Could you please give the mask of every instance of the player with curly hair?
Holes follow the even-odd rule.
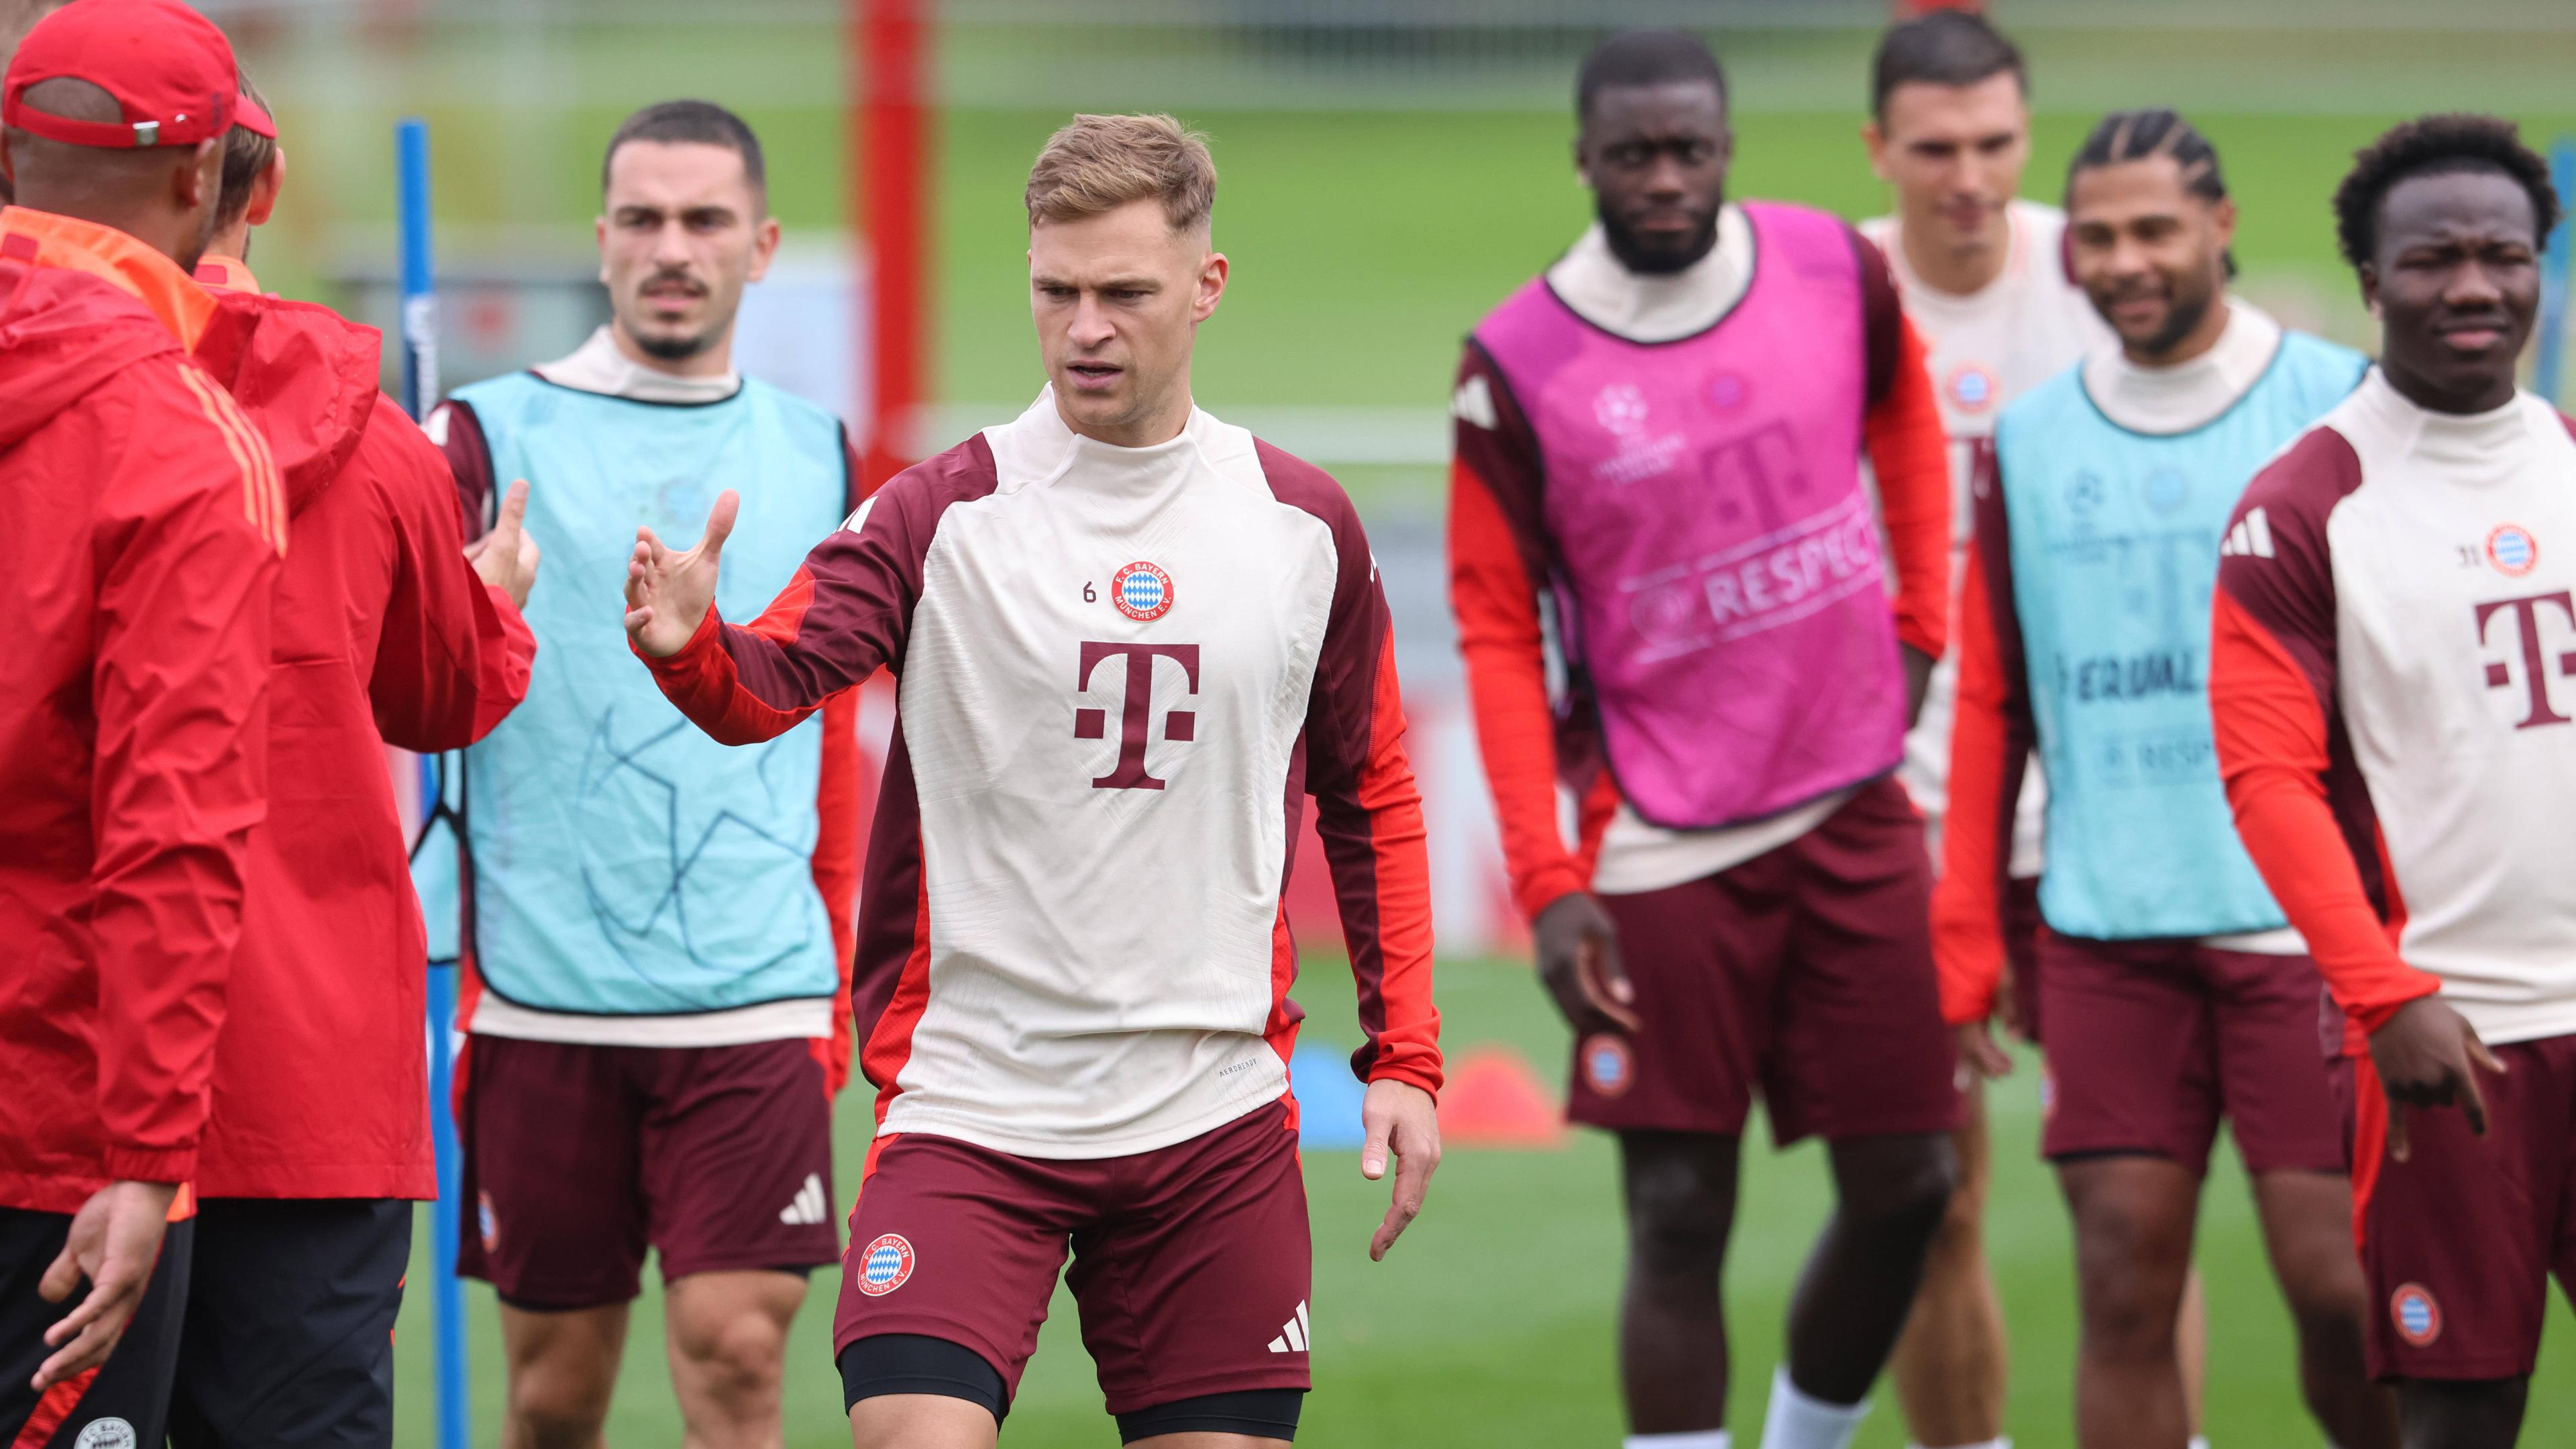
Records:
[[[2576,799],[2576,426],[2514,381],[2539,303],[2539,251],[2560,211],[2543,163],[2503,119],[2437,114],[2398,125],[2362,151],[2334,199],[2341,246],[2382,326],[2381,359],[2359,388],[2259,475],[2242,498],[2221,551],[2210,695],[2222,770],[2245,847],[2319,965],[2346,1020],[2340,1078],[2349,1120],[2357,1237],[2372,1298],[2366,1345],[2373,1372],[2395,1382],[2408,1446],[2510,1446],[2518,1435],[2552,1275],[2576,1290],[2576,910],[2552,851]]]

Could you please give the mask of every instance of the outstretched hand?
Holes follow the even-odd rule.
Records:
[[[1361,1115],[1366,1136],[1359,1160],[1363,1177],[1375,1182],[1386,1175],[1390,1152],[1397,1159],[1391,1206],[1370,1240],[1370,1258],[1379,1262],[1421,1210],[1441,1154],[1435,1102],[1431,1094],[1411,1084],[1384,1078],[1367,1086]]]
[[[625,626],[639,651],[656,659],[678,653],[698,631],[714,601],[722,546],[734,526],[739,507],[738,494],[729,488],[719,495],[710,511],[700,543],[686,552],[673,552],[647,527],[639,527],[625,587]]]

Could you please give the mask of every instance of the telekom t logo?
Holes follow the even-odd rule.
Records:
[[[1120,752],[1110,774],[1091,780],[1093,788],[1162,790],[1166,782],[1147,773],[1144,764],[1149,735],[1155,662],[1158,658],[1174,660],[1184,672],[1189,695],[1198,693],[1200,647],[1193,644],[1148,644],[1083,641],[1077,690],[1088,691],[1097,665],[1113,657],[1124,657],[1126,676],[1120,726]],[[1075,711],[1074,735],[1077,739],[1093,740],[1105,738],[1107,719],[1104,709],[1083,707]],[[1163,739],[1185,743],[1194,739],[1195,713],[1187,710],[1171,710],[1164,716]]]
[[[2515,726],[2521,730],[2543,725],[2571,723],[2570,717],[2555,710],[2545,678],[2547,662],[2540,636],[2540,608],[2548,604],[2576,628],[2576,603],[2567,589],[2543,595],[2479,603],[2474,606],[2480,642],[2485,644],[2490,619],[2510,609],[2519,627],[2521,660],[2529,699],[2529,714]],[[2485,665],[2485,681],[2489,688],[2505,688],[2511,683],[2511,670],[2506,663],[2490,662]],[[2554,659],[2561,677],[2576,677],[2576,649],[2558,653]]]

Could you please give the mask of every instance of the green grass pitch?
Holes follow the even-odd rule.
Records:
[[[1366,1242],[1385,1206],[1385,1189],[1359,1178],[1354,1152],[1312,1153],[1305,1158],[1315,1237],[1315,1381],[1299,1442],[1325,1449],[1503,1449],[1615,1445],[1620,1431],[1611,1332],[1624,1251],[1608,1140],[1586,1132],[1562,1152],[1453,1151],[1442,1165],[1425,1213],[1381,1265],[1367,1262]],[[1993,1096],[1997,1158],[1988,1239],[2011,1330],[2013,1377],[2007,1428],[2022,1449],[2069,1447],[2075,1330],[2069,1231],[2052,1179],[2034,1155],[2038,1126],[2035,1062],[2028,1060]],[[2319,1442],[2297,1401],[2289,1326],[2263,1258],[2245,1181],[2224,1145],[2204,1199],[2200,1241],[2211,1328],[2208,1417],[2215,1449],[2285,1449]],[[1818,1147],[1775,1155],[1758,1131],[1747,1140],[1745,1192],[1727,1275],[1736,1368],[1729,1420],[1744,1444],[1756,1436],[1789,1291],[1830,1196]],[[1115,1449],[1116,1430],[1103,1411],[1069,1298],[1059,1291],[1002,1440],[1011,1449]],[[1561,1080],[1565,1033],[1525,967],[1499,961],[1447,962],[1438,988],[1451,1050],[1494,1041],[1521,1048],[1552,1083]],[[835,1280],[818,1274],[789,1349],[785,1440],[792,1449],[824,1449],[849,1442],[829,1346]],[[676,1443],[678,1427],[662,1352],[659,1285],[650,1266],[607,1439],[622,1446]],[[427,1213],[424,1209],[397,1344],[399,1445],[429,1449],[430,1407]],[[2523,1443],[2542,1447],[2576,1440],[2576,1321],[2556,1303]],[[503,1399],[498,1330],[489,1291],[468,1285],[477,1443],[494,1444]],[[1296,996],[1311,1012],[1305,1039],[1356,1042],[1346,968],[1330,958],[1310,961]],[[864,1145],[868,1104],[863,1083],[839,1102],[837,1207],[845,1212]],[[1859,1449],[1896,1449],[1905,1442],[1893,1400],[1882,1390]]]

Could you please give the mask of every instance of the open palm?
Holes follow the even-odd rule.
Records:
[[[736,520],[740,499],[732,489],[720,493],[711,510],[699,545],[682,553],[665,546],[649,527],[640,527],[627,574],[625,625],[639,652],[658,658],[678,653],[698,631],[714,601],[721,549]]]

